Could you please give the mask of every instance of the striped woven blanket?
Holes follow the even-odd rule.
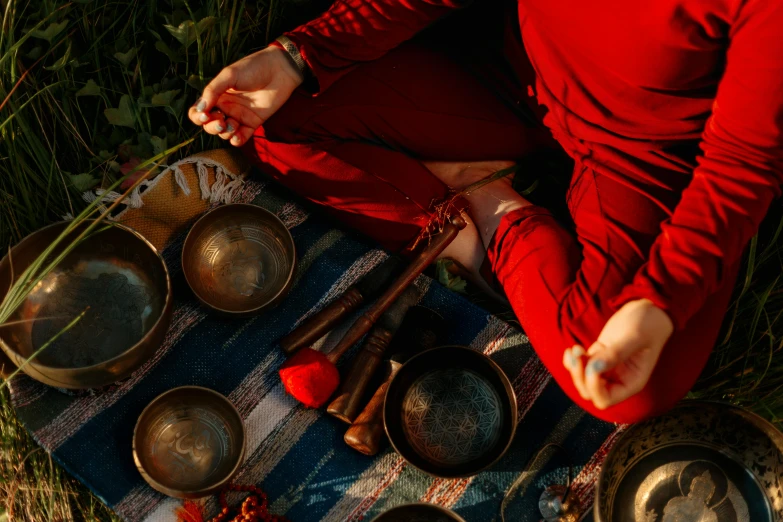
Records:
[[[432,502],[454,509],[469,522],[497,521],[503,495],[515,480],[519,486],[507,506],[506,520],[539,521],[537,501],[545,486],[570,482],[585,512],[589,511],[600,463],[621,428],[592,418],[568,400],[536,357],[523,333],[422,275],[416,282],[423,294],[421,304],[435,309],[450,322],[447,343],[468,345],[489,354],[510,377],[518,397],[520,419],[515,442],[503,459],[489,470],[471,478],[450,480],[436,479],[413,468],[389,448],[374,457],[365,457],[346,446],[342,439],[346,426],[318,410],[306,409],[284,393],[276,371],[285,359],[275,342],[385,258],[387,254],[367,242],[337,228],[282,197],[273,187],[249,180],[234,193],[233,201],[253,202],[278,214],[292,232],[300,259],[294,286],[286,300],[277,308],[259,316],[241,320],[214,316],[198,304],[185,283],[180,266],[181,238],[172,240],[163,251],[173,278],[175,308],[169,333],[154,357],[128,379],[104,391],[72,396],[19,375],[12,383],[12,400],[23,424],[52,456],[127,521],[173,521],[181,501],[166,497],[147,486],[133,464],[131,442],[134,425],[143,408],[160,393],[181,385],[203,385],[224,394],[235,404],[244,419],[247,433],[246,459],[235,482],[257,484],[268,493],[272,512],[284,514],[294,522],[369,520],[391,506],[416,501]],[[551,441],[564,447],[521,481],[516,480],[539,449]],[[216,498],[202,500],[206,515],[216,514]],[[340,338],[340,329],[319,342],[329,347]]]

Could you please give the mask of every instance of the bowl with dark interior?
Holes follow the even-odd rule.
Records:
[[[394,449],[412,465],[434,476],[445,478],[466,477],[476,474],[497,462],[507,451],[514,437],[518,416],[515,396],[510,382],[500,367],[485,354],[463,346],[444,346],[427,350],[414,356],[403,365],[390,383],[384,402],[384,427]]]
[[[172,305],[171,285],[166,264],[155,247],[133,229],[117,224],[99,226],[89,234],[44,278],[31,291],[0,331],[0,347],[13,362],[34,379],[52,386],[69,389],[99,388],[124,379],[151,357],[161,344],[170,321]],[[36,231],[17,244],[0,262],[0,296],[6,297],[13,283],[68,226],[68,222],[60,222]],[[47,262],[53,261],[89,224],[83,223],[78,225],[48,258]],[[36,358],[23,364],[83,312],[83,316],[75,325],[46,346]]]
[[[204,215],[195,223],[188,234],[183,247],[182,258],[183,271],[188,284],[196,296],[203,304],[220,313],[235,316],[246,316],[259,313],[276,305],[283,299],[292,285],[296,261],[296,253],[292,236],[281,220],[274,214],[258,206],[247,204],[231,204],[218,207]]]
[[[371,521],[374,522],[466,522],[462,518],[453,511],[434,504],[426,503],[411,503],[397,506],[386,511]]]
[[[700,401],[683,401],[671,411],[653,419],[635,424],[622,434],[605,459],[597,484],[593,516],[597,522],[666,522],[689,521],[718,522],[783,522],[783,434],[762,418],[744,409],[723,403]]]
[[[136,466],[145,481],[155,489],[167,495],[178,498],[197,498],[209,495],[223,488],[237,472],[243,460],[245,449],[245,431],[242,419],[234,406],[226,397],[211,389],[195,386],[183,386],[168,391],[158,396],[145,408],[139,417],[133,435],[133,455]]]

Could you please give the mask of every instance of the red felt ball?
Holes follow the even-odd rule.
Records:
[[[309,348],[303,348],[281,366],[279,374],[287,392],[307,407],[317,408],[325,404],[336,390],[340,381],[339,373],[333,363],[330,362],[324,354]]]

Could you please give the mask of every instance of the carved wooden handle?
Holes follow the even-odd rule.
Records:
[[[286,356],[291,356],[302,347],[310,345],[327,333],[344,317],[353,312],[365,299],[356,288],[352,287],[334,301],[318,312],[305,320],[291,332],[281,339],[280,345]]]
[[[383,408],[386,391],[399,366],[393,365],[388,377],[374,394],[365,408],[347,431],[344,437],[345,442],[351,447],[366,455],[375,455],[379,450],[383,432]]]
[[[402,273],[387,289],[369,309],[357,319],[341,340],[327,356],[331,362],[336,363],[342,355],[364,336],[378,319],[410,284],[420,275],[455,238],[460,230],[466,227],[466,221],[459,215],[455,215],[443,228],[440,234],[431,239],[429,243],[411,262]]]
[[[385,351],[394,335],[390,331],[376,327],[368,337],[363,346],[355,358],[348,374],[342,382],[337,396],[327,408],[327,412],[337,418],[351,424],[360,411],[361,402],[364,397],[370,382],[381,362]]]

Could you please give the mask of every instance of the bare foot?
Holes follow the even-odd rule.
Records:
[[[485,185],[465,196],[469,205],[466,216],[467,226],[439,257],[451,259],[466,271],[466,278],[490,295],[499,297],[480,274],[480,268],[486,256],[486,251],[503,215],[531,204],[513,189],[511,175]],[[432,162],[423,163],[437,177],[451,188],[460,191],[474,183],[498,171],[513,166],[513,162],[507,161],[463,162]]]

